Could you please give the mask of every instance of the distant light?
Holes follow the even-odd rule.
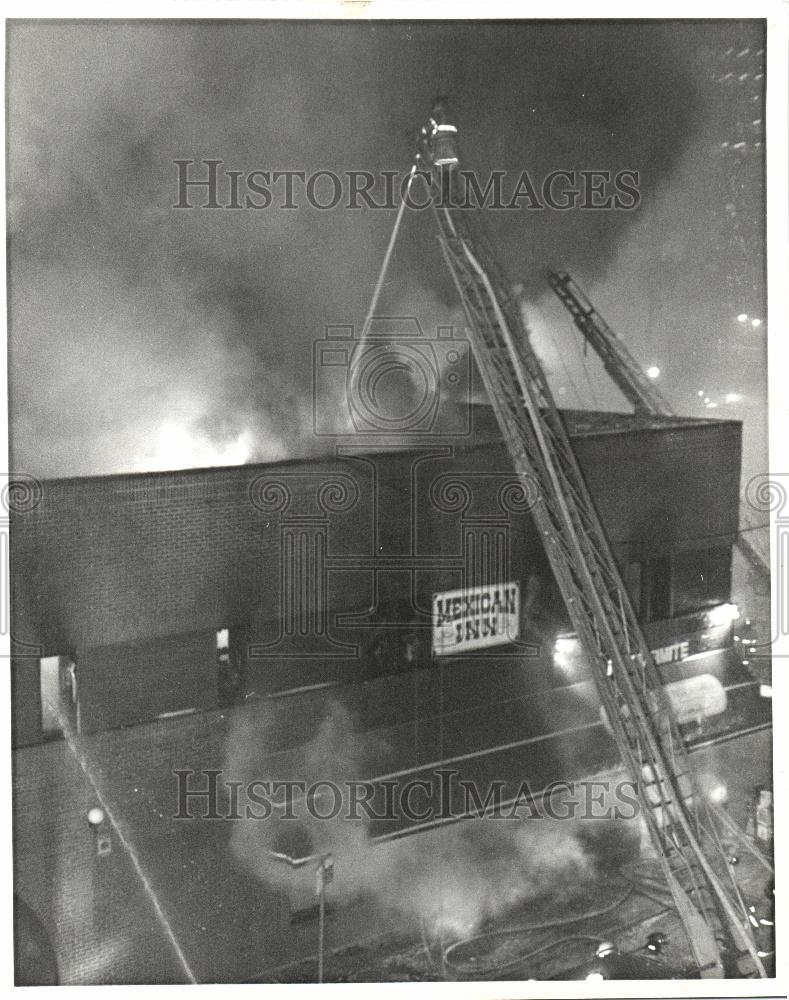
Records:
[[[718,403],[716,402],[709,402],[705,404],[706,408],[716,408],[718,407]]]
[[[726,803],[728,800],[728,791],[726,786],[720,783],[709,790],[708,797],[712,803],[720,805]]]
[[[700,397],[704,397],[705,393],[704,394],[704,390],[699,390],[697,394]]]
[[[737,315],[737,320],[742,323],[743,323],[747,322],[748,318],[748,314],[742,313]]]
[[[612,941],[602,941],[598,946],[595,953],[597,958],[604,958],[613,954],[616,949]]]
[[[710,397],[706,396],[704,398],[704,402],[705,404],[709,404],[710,402]]]
[[[743,398],[742,394],[734,392],[726,393],[725,400],[726,404],[733,404],[741,402]]]
[[[88,822],[91,827],[96,827],[101,825],[105,819],[105,814],[102,808],[94,807],[88,811],[87,818]]]
[[[753,318],[751,322],[752,327],[756,328],[760,326],[762,321],[758,318]]]
[[[759,688],[759,695],[764,698],[772,699],[772,686],[765,684],[761,684]]]
[[[606,980],[604,974],[598,971],[589,973],[586,977],[586,981],[595,982],[601,982]]]
[[[656,366],[652,366],[647,369],[647,374],[649,378],[654,379],[658,378],[660,374],[660,368]]]

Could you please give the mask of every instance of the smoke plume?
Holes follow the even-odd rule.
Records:
[[[294,912],[314,901],[315,863],[293,870],[272,854],[278,851],[301,857],[332,853],[335,872],[330,899],[340,905],[362,898],[375,901],[380,911],[420,922],[431,935],[459,938],[472,934],[487,921],[506,914],[525,903],[549,894],[556,902],[592,892],[593,879],[632,850],[642,834],[638,823],[551,819],[546,816],[520,820],[475,819],[386,842],[372,841],[365,820],[348,819],[344,808],[334,820],[319,820],[296,808],[298,821],[277,818],[240,820],[233,825],[230,847],[239,864],[268,886],[288,894]],[[272,752],[270,748],[288,728],[288,710],[269,705],[236,721],[227,743],[224,774],[235,781],[295,779],[311,784],[325,780],[337,783],[374,774],[387,747],[381,736],[362,733],[351,713],[337,702],[328,702],[317,719],[312,739],[305,745],[287,754]]]
[[[449,92],[460,130],[464,163],[484,176],[493,169],[540,178],[553,169],[638,169],[644,196],[671,171],[697,121],[692,78],[663,26],[646,24],[390,24],[16,22],[9,26],[9,266],[11,423],[13,466],[36,475],[88,474],[270,459],[316,451],[311,422],[312,345],[329,323],[362,323],[393,220],[393,211],[178,209],[176,158],[194,160],[195,175],[205,176],[204,159],[221,159],[223,170],[408,171],[415,134],[436,93]],[[505,267],[534,294],[546,263],[583,264],[586,275],[603,273],[636,213],[525,211],[488,212],[489,227]],[[429,213],[408,212],[378,311],[416,315],[429,330],[433,303],[455,314],[455,292],[441,262]]]

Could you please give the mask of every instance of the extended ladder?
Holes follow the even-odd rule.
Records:
[[[572,317],[575,324],[600,358],[606,371],[626,398],[631,402],[637,412],[643,412],[652,414],[673,415],[673,411],[646,374],[641,369],[625,345],[596,310],[580,288],[566,272],[548,271],[547,275],[549,284]]]
[[[694,784],[687,755],[651,656],[539,361],[530,344],[517,303],[473,212],[455,207],[463,202],[456,169],[457,155],[447,146],[455,131],[438,103],[422,133],[419,158],[430,179],[441,247],[466,312],[475,359],[518,476],[536,486],[538,499],[531,510],[575,629],[587,657],[610,726],[639,797],[642,811],[702,976],[723,977],[721,942],[733,955],[750,959],[750,968],[740,973],[765,975],[749,926],[746,912],[712,824]],[[708,839],[709,858],[700,841]]]
[[[566,271],[548,271],[547,278],[551,287],[572,317],[575,324],[601,360],[606,371],[637,412],[668,416],[674,415],[674,411],[662,396],[655,385],[642,370],[623,342],[610,327],[572,277]],[[751,566],[763,577],[769,577],[769,561],[744,532],[755,531],[755,524],[745,509],[740,511],[741,528],[737,541],[738,547]]]

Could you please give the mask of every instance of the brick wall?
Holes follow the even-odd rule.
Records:
[[[426,611],[432,590],[461,586],[467,569],[469,540],[498,526],[504,533],[512,572],[520,578],[546,562],[528,516],[505,491],[513,476],[504,449],[494,443],[464,451],[441,446],[374,456],[354,453],[335,459],[222,469],[45,481],[36,504],[12,516],[12,631],[18,655],[13,663],[16,742],[23,743],[38,739],[38,655],[72,654],[87,664],[87,676],[100,683],[102,654],[107,660],[104,682],[121,675],[112,655],[95,653],[97,647],[140,645],[179,635],[207,635],[222,627],[275,646],[262,668],[275,687],[315,682],[315,670],[342,673],[342,655],[331,649],[322,668],[315,648],[299,647],[299,634],[332,629],[334,615],[352,611],[358,617],[350,645],[381,619],[383,605],[404,594]],[[621,434],[577,429],[576,451],[614,545],[623,558],[668,548],[709,544],[710,536],[726,542],[736,529],[741,427],[734,422],[697,422]],[[313,618],[302,622],[282,578],[293,574],[306,585]],[[166,643],[145,656],[162,661],[162,679],[174,651]]]

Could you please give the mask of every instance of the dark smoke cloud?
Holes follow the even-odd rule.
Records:
[[[393,219],[391,212],[175,211],[175,158],[221,158],[229,169],[408,169],[415,131],[438,90],[450,93],[462,134],[463,161],[484,173],[493,168],[541,176],[551,168],[638,168],[645,197],[671,173],[700,122],[689,61],[662,24],[553,23],[469,25],[16,23],[9,28],[10,332],[12,445],[14,466],[41,475],[87,474],[149,467],[169,460],[183,464],[275,457],[315,448],[309,433],[311,344],[327,323],[362,322]],[[620,238],[640,213],[493,212],[487,221],[506,267],[534,296],[544,265],[555,260],[595,278],[613,262]],[[441,308],[458,315],[427,215],[407,217],[380,310],[422,314],[428,326]],[[682,29],[689,48],[701,27]]]

